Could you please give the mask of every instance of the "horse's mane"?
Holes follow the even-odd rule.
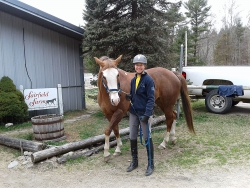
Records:
[[[114,62],[114,59],[110,58],[107,56],[104,56],[100,57],[100,60],[106,64],[101,68],[102,71],[109,68],[117,68],[117,67]]]
[[[107,56],[103,56],[99,58],[101,61],[104,61],[109,59],[114,60],[112,59]]]

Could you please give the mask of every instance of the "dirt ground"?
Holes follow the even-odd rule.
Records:
[[[147,177],[144,175],[147,163],[145,148],[139,149],[139,167],[135,170],[129,173],[125,171],[130,162],[130,154],[128,153],[116,157],[112,156],[109,162],[105,163],[103,160],[103,151],[93,155],[86,160],[79,160],[79,162],[68,162],[65,164],[59,164],[52,159],[34,165],[30,167],[26,165],[22,165],[9,169],[8,166],[12,161],[18,159],[4,150],[0,150],[0,188],[18,188],[22,187],[27,188],[62,188],[79,188],[83,187],[90,188],[126,188],[130,187],[139,188],[165,187],[178,188],[246,188],[250,187],[250,161],[243,166],[239,164],[219,166],[219,167],[209,165],[190,169],[178,168],[167,166],[164,167],[160,165],[163,164],[164,157],[171,152],[177,152],[170,149],[159,150],[155,144],[155,170],[153,174]]]
[[[249,187],[250,181],[250,164],[246,164],[245,166],[228,166],[220,167],[187,169],[169,168],[156,168],[153,174],[147,177],[144,175],[146,167],[146,159],[141,157],[146,155],[145,151],[141,149],[139,152],[139,167],[135,170],[129,173],[126,172],[126,169],[129,164],[130,156],[128,155],[114,157],[113,155],[108,163],[103,162],[102,153],[96,154],[85,161],[79,161],[79,163],[69,163],[61,165],[55,162],[47,161],[37,164],[31,167],[21,166],[8,169],[9,163],[16,158],[10,159],[8,153],[4,152],[0,153],[1,158],[0,163],[0,187],[17,188],[23,187],[28,188],[36,187],[37,188],[43,187],[50,188],[59,188],[63,187],[72,188],[80,187],[109,188],[117,187],[116,188],[130,187],[141,188],[153,187],[190,188],[198,187],[213,188],[245,188]],[[168,151],[163,149],[161,158]],[[160,163],[161,159],[155,159],[155,164]]]

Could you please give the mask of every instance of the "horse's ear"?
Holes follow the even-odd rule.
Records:
[[[94,58],[96,62],[96,63],[100,65],[100,67],[104,67],[105,65],[105,63],[96,57],[94,57]]]
[[[122,58],[122,55],[120,55],[115,61],[115,62],[116,67],[121,60]]]

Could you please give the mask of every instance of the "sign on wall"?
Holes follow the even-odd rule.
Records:
[[[35,110],[49,109],[58,108],[58,101],[57,88],[45,88],[41,89],[25,89],[24,92],[24,97],[25,101],[28,106],[28,111]]]

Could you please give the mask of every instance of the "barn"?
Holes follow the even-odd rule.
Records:
[[[56,88],[59,83],[62,87],[63,111],[79,110],[86,109],[84,93],[85,93],[84,80],[83,61],[81,57],[81,48],[83,29],[28,5],[19,1],[7,0],[0,0],[0,79],[4,76],[11,78],[18,89],[21,84],[24,89],[49,88]],[[58,113],[58,109],[46,109],[42,110],[30,111],[31,116],[36,115]]]

